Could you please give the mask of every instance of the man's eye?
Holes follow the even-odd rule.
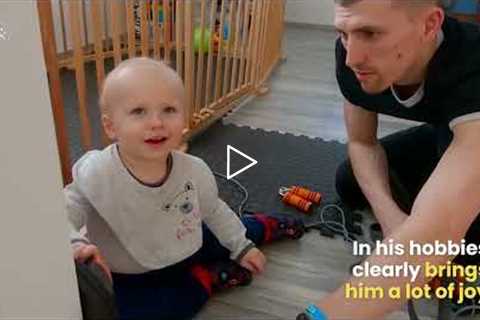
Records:
[[[134,115],[141,115],[145,113],[145,109],[140,107],[139,107],[132,109],[130,113]]]
[[[341,40],[342,41],[344,42],[348,40],[348,35],[344,32],[339,31],[338,34]]]
[[[376,36],[377,38],[379,34],[378,32],[370,31],[365,31],[363,32],[362,33],[362,34],[365,39],[372,40],[376,38]]]

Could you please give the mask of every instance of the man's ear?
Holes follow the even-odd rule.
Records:
[[[426,13],[425,21],[424,28],[425,26],[424,33],[425,37],[432,40],[435,39],[438,33],[441,29],[445,16],[444,10],[438,7],[436,7],[429,9]]]
[[[110,140],[114,141],[116,137],[113,122],[110,117],[109,115],[104,113],[101,118],[104,130]]]

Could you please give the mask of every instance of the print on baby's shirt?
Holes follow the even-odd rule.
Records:
[[[195,192],[194,187],[192,182],[188,181],[184,185],[184,190],[175,195],[173,199],[163,206],[163,210],[167,212],[173,212],[173,213],[177,210],[186,215],[190,213],[194,209],[194,205],[191,200],[193,197]]]
[[[176,231],[176,235],[178,240],[182,240],[188,235],[196,232],[201,225],[200,220],[200,213],[199,209],[194,200],[196,197],[196,192],[193,183],[188,180],[185,185],[183,190],[174,196],[173,200],[168,202],[164,207],[164,211],[169,213],[173,213],[180,212],[183,216],[183,217]]]

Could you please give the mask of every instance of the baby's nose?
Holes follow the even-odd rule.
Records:
[[[155,113],[150,117],[150,121],[149,122],[152,127],[159,127],[163,126],[163,120],[161,116],[157,113]]]

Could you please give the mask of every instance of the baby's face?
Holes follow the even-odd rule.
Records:
[[[182,134],[184,127],[184,98],[185,94],[182,86],[177,82],[165,78],[156,69],[147,69],[135,70],[131,69],[123,72],[110,87],[107,94],[108,104],[108,109],[103,121],[105,129],[110,138],[118,143],[122,156],[134,161],[148,161],[165,160],[168,154],[179,146],[182,140]]]

